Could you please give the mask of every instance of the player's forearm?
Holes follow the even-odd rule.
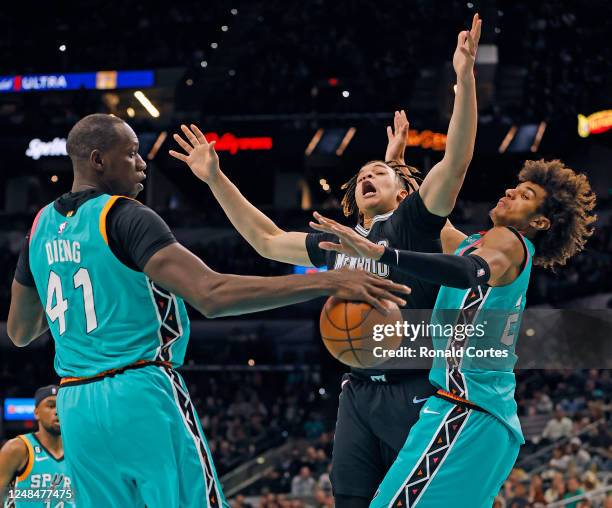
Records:
[[[33,305],[26,299],[15,295],[15,282],[13,285],[13,295],[7,320],[7,334],[13,343],[19,347],[24,347],[39,337],[48,329],[48,325],[44,311],[39,303]]]
[[[472,255],[468,256],[459,256],[447,254],[414,252],[409,251],[385,248],[380,261],[414,277],[438,285],[465,289],[488,283],[491,271],[487,262],[479,256]]]
[[[272,309],[302,302],[332,293],[332,286],[325,274],[321,273],[304,275],[294,275],[275,277],[263,277],[224,275],[207,290],[199,307],[202,312],[208,317],[218,317],[250,313]]]
[[[265,252],[266,240],[274,236],[284,233],[276,224],[247,200],[238,189],[221,171],[218,176],[214,181],[209,183],[212,192],[232,224],[245,240],[259,253],[263,255]]]
[[[446,148],[444,158],[450,164],[444,164],[450,173],[444,176],[451,178],[462,178],[473,156],[477,125],[477,106],[475,77],[471,75],[462,79],[458,79],[453,110],[447,134]]]

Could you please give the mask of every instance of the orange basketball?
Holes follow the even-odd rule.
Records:
[[[395,324],[402,321],[400,309],[396,304],[390,301],[385,301],[385,305],[391,310],[390,315],[384,315],[376,309],[367,303],[342,300],[332,296],[326,301],[320,316],[320,332],[324,343],[328,351],[337,359],[348,366],[360,368],[370,368],[375,367],[387,361],[389,357],[380,357],[382,349],[397,349],[401,343],[401,337],[395,334],[381,336],[381,325]]]

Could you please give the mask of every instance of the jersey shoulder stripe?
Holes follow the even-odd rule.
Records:
[[[110,210],[116,202],[120,199],[129,199],[138,203],[140,203],[134,199],[127,196],[119,195],[112,195],[109,199],[105,204],[101,212],[99,222],[99,229],[103,239],[108,246],[107,220],[107,217]]]
[[[34,451],[31,443],[25,435],[19,435],[18,438],[24,442],[27,448],[28,454],[28,459],[25,467],[22,473],[17,476],[17,481],[21,482],[27,479],[33,467],[35,461],[34,458]]]

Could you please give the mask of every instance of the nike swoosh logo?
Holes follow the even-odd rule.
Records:
[[[426,408],[422,411],[426,414],[435,414],[439,415],[441,413],[428,409],[430,408]]]
[[[420,398],[420,399],[415,396],[413,398],[413,404],[420,404],[429,399],[427,398]]]
[[[36,457],[35,460],[36,462],[40,462],[48,459],[50,457]]]

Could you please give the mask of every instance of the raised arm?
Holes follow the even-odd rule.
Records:
[[[385,161],[389,162],[393,161],[401,164],[405,164],[405,157],[404,156],[408,137],[409,127],[409,123],[405,111],[401,110],[394,113],[394,127],[387,126],[386,131],[387,132],[388,142],[385,154]]]
[[[481,30],[481,21],[476,13],[473,20],[471,31],[464,31],[459,34],[457,46],[453,58],[453,64],[457,77],[457,83],[452,117],[449,124],[445,154],[442,160],[432,168],[422,183],[419,191],[424,204],[431,213],[444,217],[448,215],[452,210],[464,180],[465,175],[473,154],[477,124],[476,86],[473,72],[478,43]]]
[[[326,295],[334,295],[343,299],[365,301],[381,310],[385,308],[382,299],[391,300],[401,306],[406,302],[389,292],[394,291],[408,294],[410,290],[406,287],[358,270],[337,270],[321,273],[275,277],[263,277],[228,275],[215,272],[189,251],[178,243],[174,243],[157,251],[145,265],[144,272],[155,282],[183,298],[199,311],[208,317],[215,317],[250,313],[289,305]]]
[[[188,164],[193,173],[208,185],[230,221],[243,238],[262,256],[282,262],[299,265],[312,266],[306,247],[306,233],[300,232],[287,232],[282,230],[269,218],[249,202],[232,182],[222,172],[219,166],[219,159],[214,147],[215,142],[208,143],[204,135],[193,123],[189,129],[185,124],[181,127],[187,141],[177,134],[173,137],[186,153],[182,153],[171,150],[170,155]]]

